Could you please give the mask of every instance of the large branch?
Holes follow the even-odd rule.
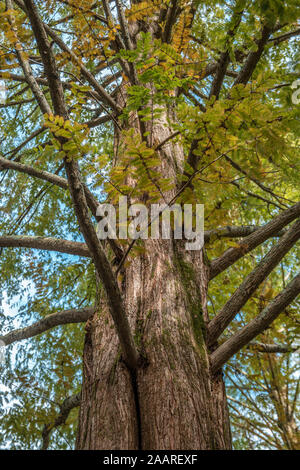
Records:
[[[264,51],[265,46],[267,43],[271,35],[273,30],[268,25],[264,25],[261,32],[261,38],[257,42],[257,50],[249,53],[249,54],[239,74],[235,81],[233,86],[240,84],[246,85],[250,79]]]
[[[0,247],[20,247],[58,252],[85,257],[91,257],[91,255],[86,244],[84,243],[48,237],[32,236],[14,236],[8,235],[6,236],[0,236]],[[231,238],[244,237],[258,230],[261,227],[251,226],[243,226],[239,227],[231,226],[226,227],[204,232],[204,238],[205,242],[213,241],[216,239],[227,237]],[[276,236],[281,236],[286,232],[279,232]]]
[[[42,438],[43,442],[42,446],[42,450],[47,450],[49,446],[49,439],[51,431],[59,426],[64,425],[72,409],[76,407],[80,406],[81,400],[81,393],[77,394],[66,398],[60,406],[60,412],[54,421],[54,422],[45,425],[42,434]]]
[[[68,183],[66,179],[55,174],[48,172],[44,170],[37,169],[33,167],[0,157],[0,171],[3,169],[8,169],[17,171],[40,179],[51,183],[64,189],[68,189]]]
[[[70,158],[65,158],[65,165],[70,191],[72,197],[77,218],[80,228],[91,254],[96,269],[105,289],[111,314],[113,319],[120,342],[124,358],[124,360],[130,369],[134,369],[138,366],[139,360],[139,355],[136,349],[118,284],[89,216],[87,202],[79,168],[77,161]],[[32,0],[26,0],[24,1],[32,28],[41,56],[44,66],[45,73],[48,79],[51,97],[55,114],[61,116],[66,120],[68,116],[61,83],[57,69],[54,55],[41,19],[35,4]],[[62,146],[69,140],[58,136],[57,138]]]
[[[100,243],[93,225],[90,220],[83,187],[80,182],[80,175],[77,163],[70,161],[65,162],[71,194],[73,199],[77,217],[81,230],[91,254],[97,271],[106,291],[111,314],[117,331],[124,356],[125,361],[130,368],[134,370],[137,366],[139,357],[133,339],[121,294],[114,274],[108,261],[104,251]]]
[[[171,39],[172,31],[172,29],[176,21],[181,10],[180,9],[178,5],[178,1],[176,0],[172,0],[168,6],[167,9],[165,21],[165,25],[164,30],[162,34],[162,38],[163,42],[169,43]]]
[[[6,79],[23,83],[28,83],[27,78],[24,76],[6,72],[0,72],[0,78]],[[36,82],[41,85],[46,86],[47,86],[48,83],[46,79],[44,78],[39,77],[35,77]]]
[[[211,368],[213,373],[219,370],[229,359],[258,335],[264,331],[279,315],[300,293],[300,272],[277,297],[276,296],[262,312],[253,320],[215,350],[211,356]]]
[[[222,272],[246,254],[254,249],[268,239],[279,233],[283,228],[298,217],[300,216],[300,202],[290,208],[282,212],[267,224],[263,226],[237,244],[237,247],[233,247],[225,251],[225,253],[211,262],[210,271],[210,279],[212,279]]]
[[[210,92],[210,97],[214,96],[218,99],[224,79],[226,74],[227,68],[230,62],[230,54],[229,50],[230,42],[233,40],[235,33],[241,22],[243,13],[243,10],[239,11],[234,11],[233,16],[231,20],[232,26],[227,33],[227,37],[226,41],[227,45],[227,49],[221,53],[220,58],[218,62],[218,67],[215,75],[212,84]]]
[[[261,283],[271,272],[300,238],[300,217],[283,236],[278,244],[274,246],[256,267],[245,279],[221,310],[211,321],[208,326],[208,339],[210,344],[213,344],[228,325],[249,299]]]
[[[231,226],[221,227],[214,229],[209,230],[204,232],[204,239],[205,243],[209,243],[222,238],[243,238],[248,236],[262,228],[261,226],[250,225],[248,226]],[[285,230],[282,230],[274,234],[275,237],[281,237],[285,232]]]
[[[4,342],[6,346],[15,342],[34,337],[57,326],[62,325],[73,323],[79,323],[86,322],[91,315],[95,312],[95,307],[87,307],[82,309],[77,309],[68,310],[48,315],[44,318],[30,326],[12,331],[6,335],[0,336],[0,341]]]
[[[32,236],[0,236],[0,247],[22,247],[36,249],[59,252],[62,253],[76,255],[84,257],[91,257],[90,252],[87,247],[84,243],[46,237]]]

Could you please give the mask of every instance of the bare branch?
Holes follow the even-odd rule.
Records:
[[[57,326],[62,325],[73,323],[79,323],[86,322],[91,315],[95,313],[95,307],[88,307],[81,309],[73,309],[51,314],[43,318],[39,321],[35,323],[30,326],[12,331],[6,335],[0,336],[0,340],[4,342],[6,346],[19,341],[30,338],[34,337]]]
[[[85,243],[76,242],[60,239],[46,237],[32,236],[0,236],[0,247],[20,247],[36,249],[59,252],[69,254],[76,255],[84,257],[92,257]]]
[[[91,120],[86,122],[85,124],[90,128],[94,128],[100,125],[110,121],[113,120],[112,116],[108,115],[103,115],[105,116],[100,116]]]
[[[36,137],[42,133],[46,130],[46,127],[42,126],[35,131],[27,138],[20,144],[12,150],[6,153],[5,155],[9,155],[10,160],[11,159],[24,147],[32,140]]]
[[[261,226],[257,226],[251,225],[253,226],[228,226],[210,230],[204,232],[204,239],[205,243],[209,243],[222,238],[241,238],[246,237],[260,229],[261,229]],[[285,232],[285,230],[281,230],[281,231],[274,234],[275,237],[281,237]]]
[[[250,342],[254,338],[265,330],[279,315],[300,293],[300,272],[277,297],[276,296],[262,312],[253,320],[214,351],[211,356],[211,369],[213,373],[219,370],[228,360],[231,357]],[[270,346],[277,346],[275,345],[263,345],[266,349],[270,349]]]
[[[210,271],[210,279],[212,279],[222,272],[234,263],[268,239],[276,235],[287,225],[298,217],[300,216],[300,202],[290,208],[282,212],[268,223],[260,228],[237,244],[237,247],[233,247],[225,251],[225,253],[211,262]]]
[[[2,78],[6,80],[14,81],[24,83],[28,83],[28,79],[24,76],[11,73],[4,72],[0,72],[0,78]],[[36,77],[35,75],[35,81],[40,85],[48,87],[48,83],[47,79],[40,77]],[[96,92],[90,91],[86,91],[85,94],[90,97],[95,99],[100,99],[100,97]],[[72,86],[71,80],[70,82],[61,81],[63,89],[66,89],[71,90]],[[108,84],[105,79],[103,86]],[[76,79],[80,82],[79,78],[75,77]]]
[[[8,169],[17,171],[40,179],[51,183],[64,189],[68,189],[68,183],[66,179],[61,177],[57,175],[46,171],[33,168],[33,167],[0,157],[0,171],[4,169]]]
[[[64,189],[68,189],[69,188],[67,179],[46,171],[37,169],[28,165],[23,164],[0,157],[0,171],[3,169],[8,169],[16,171],[47,181]],[[88,205],[95,218],[96,216],[97,208],[99,204],[97,200],[87,187],[84,184],[85,193]]]
[[[130,36],[128,28],[128,26],[123,8],[122,8],[120,0],[115,0],[116,8],[117,6],[118,17],[122,33],[126,48],[130,50],[133,50],[133,45]]]
[[[209,343],[213,344],[239,311],[245,304],[261,283],[265,279],[300,238],[300,217],[285,234],[280,240],[278,244],[274,246],[256,267],[245,279],[221,310],[211,321],[208,326],[208,333]]]
[[[7,79],[5,80],[10,80],[24,83],[28,83],[27,78],[24,76],[11,73],[4,72],[0,72],[0,78]],[[39,84],[46,86],[48,84],[46,79],[39,77],[35,77],[36,82]]]

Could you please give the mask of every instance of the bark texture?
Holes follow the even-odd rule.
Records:
[[[77,448],[84,449],[225,449],[232,447],[224,385],[221,375],[211,377],[205,340],[205,325],[200,291],[201,271],[206,270],[202,260],[202,254],[189,255],[171,241],[151,240],[146,254],[134,260],[126,270],[123,285],[125,303],[137,346],[145,358],[145,363],[134,373],[130,373],[122,362],[118,340],[108,313],[104,309],[89,322],[84,353],[84,377]]]

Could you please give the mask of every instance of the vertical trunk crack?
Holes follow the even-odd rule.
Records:
[[[142,438],[141,419],[140,404],[138,390],[137,377],[137,373],[135,370],[131,370],[130,373],[131,379],[134,398],[135,403],[136,415],[137,423],[138,443],[138,450],[142,450]]]

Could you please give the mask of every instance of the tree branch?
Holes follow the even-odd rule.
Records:
[[[0,157],[0,171],[4,169],[14,170],[37,178],[51,183],[64,189],[68,189],[68,183],[66,179],[55,174],[46,171],[33,168],[33,167]]]
[[[156,145],[155,149],[156,151],[159,150],[168,142],[179,135],[180,133],[180,131],[175,131],[175,132],[171,134],[158,144]]]
[[[286,207],[288,207],[286,205],[279,201],[277,200],[281,197],[277,195],[270,189],[258,180],[256,177],[249,175],[249,173],[243,169],[234,161],[227,155],[226,154],[225,158],[230,164],[230,165],[238,171],[243,174],[258,186],[259,188],[273,196],[276,200]]]
[[[299,29],[292,31],[277,37],[269,39],[268,43],[269,42],[273,42],[274,45],[278,45],[280,43],[293,37],[295,37],[300,35],[300,29]]]
[[[133,46],[128,28],[128,25],[126,20],[124,11],[121,4],[120,0],[115,0],[115,2],[118,14],[118,17],[125,45],[128,50],[133,50]]]
[[[210,230],[204,232],[204,239],[205,243],[213,242],[218,239],[225,238],[241,238],[246,237],[253,233],[262,228],[261,226],[257,226],[251,225],[253,226],[230,226],[222,227]],[[274,234],[275,237],[281,237],[285,232],[285,230],[282,230]]]
[[[261,283],[266,278],[293,246],[297,242],[300,237],[300,217],[285,234],[280,240],[278,244],[274,246],[250,274],[245,279],[221,310],[211,321],[208,326],[208,333],[209,343],[213,344],[239,311],[245,304]]]
[[[231,23],[236,16],[236,20],[233,26],[227,33],[227,49],[221,53],[220,58],[218,62],[218,66],[211,88],[210,93],[210,97],[214,96],[218,99],[224,79],[226,74],[227,68],[230,62],[230,55],[228,47],[228,43],[233,39],[234,35],[242,20],[243,10],[238,12],[234,11]]]
[[[252,342],[246,348],[251,349],[259,352],[268,353],[289,353],[297,351],[299,347],[277,344],[268,344],[254,341],[250,341]]]
[[[0,72],[0,78],[7,79],[15,81],[24,83],[28,83],[27,78],[24,76],[11,73],[4,72]],[[37,83],[46,86],[48,84],[46,79],[40,77],[36,77],[35,79]]]
[[[300,293],[300,272],[277,297],[276,296],[262,312],[253,320],[214,351],[211,356],[211,369],[214,374],[217,371],[237,352],[249,343],[254,338],[265,330],[278,316]],[[263,347],[270,353],[270,346],[274,347],[278,345],[263,345]]]
[[[90,258],[91,255],[85,243],[47,237],[31,236],[12,236],[0,236],[0,247],[21,247],[51,251],[53,251]],[[231,238],[244,237],[258,230],[261,227],[251,226],[239,227],[231,226],[226,227],[204,232],[204,236],[205,244],[213,240],[227,237]],[[286,232],[282,231],[274,236],[280,237]]]
[[[251,192],[253,191],[248,191],[235,181],[231,181],[230,184],[231,184],[238,188],[238,189],[246,194],[251,197],[261,200],[269,205],[272,205],[280,210],[284,208],[284,206],[280,205],[273,201],[265,198],[266,197],[261,196],[258,194]]]
[[[61,425],[65,424],[71,410],[76,407],[80,406],[81,400],[81,392],[77,394],[70,397],[66,398],[60,406],[60,412],[53,423],[46,424],[42,432],[42,438],[43,442],[42,446],[42,450],[47,450],[49,446],[49,440],[51,431]]]
[[[0,157],[0,169],[9,169],[21,172],[40,179],[47,181],[60,187],[64,189],[68,189],[68,182],[66,179],[52,173],[43,170],[39,170],[27,165],[22,164]],[[84,187],[85,195],[88,206],[96,220],[98,220],[97,213],[97,209],[99,204],[97,200],[87,187],[83,185]],[[118,260],[122,259],[123,253],[121,247],[117,244],[115,240],[109,240],[108,241],[114,253]]]
[[[19,82],[24,83],[28,83],[28,79],[24,76],[6,72],[1,72],[0,70],[0,78],[2,78],[6,80],[10,80]],[[40,77],[34,77],[37,84],[45,86],[48,86],[48,82],[47,79]],[[97,94],[93,91],[86,91],[88,92],[83,92],[89,97],[98,99],[100,98],[98,94]],[[72,82],[64,82],[63,80],[62,85],[64,90],[65,89],[71,90],[72,86]],[[79,78],[76,77],[79,82],[80,82]],[[111,116],[110,119],[112,119]]]
[[[119,106],[107,92],[98,82],[94,77],[82,63],[80,60],[68,47],[61,39],[49,26],[44,23],[45,30],[49,35],[63,51],[67,52],[75,63],[79,66],[82,74],[97,93],[102,100],[114,111],[118,114],[122,111]]]
[[[178,14],[180,11],[177,0],[172,0],[170,5],[168,5],[167,10],[164,30],[162,34],[162,38],[163,42],[169,43],[171,39],[172,29],[174,24],[175,24]]]
[[[261,32],[261,38],[257,42],[257,50],[249,53],[247,58],[240,72],[233,85],[234,86],[239,85],[237,84],[242,84],[246,85],[250,79],[264,51],[265,46],[267,43],[273,31],[268,25],[264,25]]]
[[[94,264],[98,274],[104,286],[107,295],[110,312],[112,316],[120,342],[125,362],[130,369],[136,369],[139,363],[139,356],[133,339],[120,290],[116,279],[89,216],[87,202],[83,185],[81,181],[81,176],[77,161],[70,158],[64,158],[65,165],[70,191],[72,197],[77,218],[82,234],[91,253]],[[51,96],[55,114],[61,116],[66,120],[68,115],[62,89],[57,70],[55,59],[42,22],[35,4],[32,0],[24,0],[27,12],[44,65],[45,73],[48,79]],[[58,136],[57,140],[63,145],[69,140]]]
[[[46,237],[32,236],[0,236],[0,247],[20,247],[52,251],[81,256],[84,257],[92,257],[87,247],[84,243]]]
[[[6,335],[0,336],[0,340],[4,342],[6,346],[19,341],[30,338],[34,337],[57,326],[62,325],[73,323],[79,323],[86,322],[91,315],[95,313],[95,307],[87,307],[82,309],[77,309],[66,310],[61,312],[50,314],[30,326],[12,331]]]
[[[11,12],[8,16],[8,20],[12,30],[14,34],[13,38],[13,42],[18,61],[23,70],[26,81],[30,87],[38,103],[40,108],[44,114],[46,113],[50,114],[51,110],[50,106],[45,97],[35,78],[29,63],[25,57],[22,51],[22,46],[18,38],[17,34],[17,30],[15,24],[15,17]],[[8,11],[13,10],[12,4],[12,0],[6,0],[6,6]]]
[[[31,141],[36,137],[42,133],[46,130],[46,127],[42,126],[35,131],[29,136],[20,144],[12,150],[8,152],[4,155],[9,155],[9,159],[11,159],[24,147]],[[17,157],[16,160],[18,159]]]
[[[237,244],[237,247],[233,247],[225,251],[225,253],[211,262],[210,271],[210,280],[212,279],[225,270],[235,262],[271,237],[275,236],[277,234],[287,225],[298,217],[300,216],[300,202],[290,208],[282,212],[267,224],[261,227],[253,233]]]
[[[89,128],[94,128],[109,121],[113,120],[112,116],[108,115],[103,115],[105,116],[100,116],[96,118],[90,120],[85,123]]]

